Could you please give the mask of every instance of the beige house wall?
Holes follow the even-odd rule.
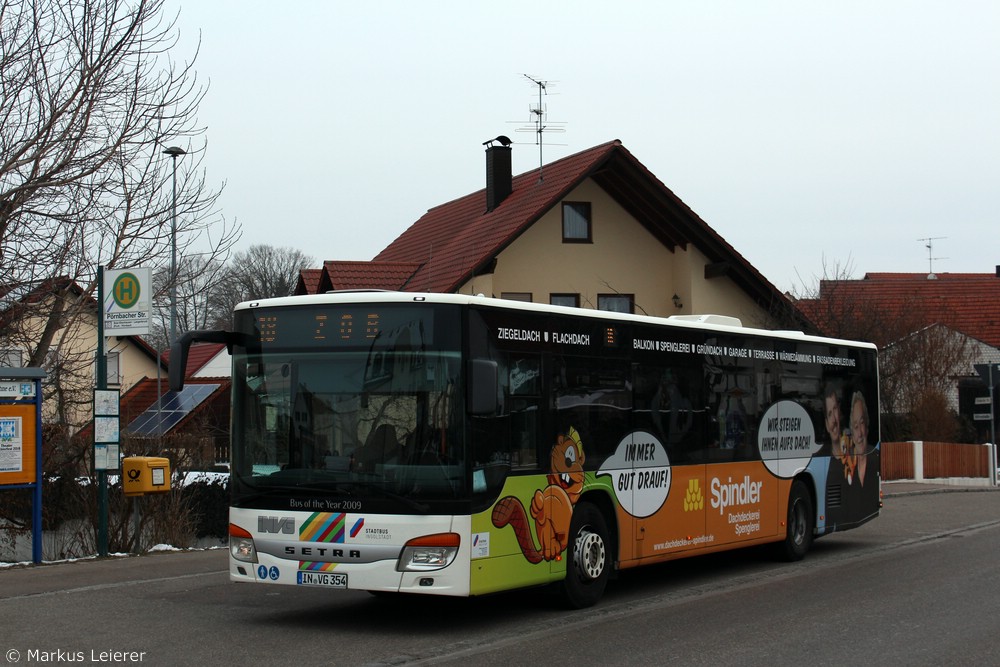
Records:
[[[745,326],[770,328],[774,326],[770,314],[763,309],[729,279],[724,276],[709,279],[705,279],[705,267],[711,262],[696,248],[689,246],[689,251],[684,255],[691,267],[682,274],[688,282],[685,292],[690,295],[690,301],[697,306],[692,312],[696,314],[712,314],[725,315],[740,319]]]
[[[507,293],[530,293],[535,303],[548,303],[552,294],[579,293],[581,307],[596,308],[600,294],[633,294],[636,313],[663,317],[680,314],[718,314],[738,317],[748,324],[762,322],[765,314],[745,293],[724,276],[706,281],[703,272],[708,259],[692,245],[671,251],[596,184],[587,180],[571,192],[563,201],[591,203],[592,243],[563,243],[562,238],[562,205],[557,204],[498,255],[495,273],[475,277],[464,285],[458,292],[500,297]],[[677,309],[671,297],[676,294],[683,306]]]
[[[65,420],[74,430],[89,422],[92,417],[92,392],[96,385],[96,370],[95,359],[97,343],[96,317],[91,314],[71,318],[67,325],[57,331],[52,344],[57,350],[59,381],[62,395],[66,400],[60,405],[56,399],[44,400],[42,405],[43,421],[48,422]],[[108,337],[106,341],[106,354],[115,351],[119,353],[119,364],[120,384],[109,383],[109,388],[118,388],[123,393],[145,377],[156,378],[156,361],[152,359],[128,338]],[[42,318],[30,318],[24,325],[23,333],[36,342],[41,336],[45,323]],[[54,368],[46,368],[48,376],[42,385],[52,387],[56,380]]]
[[[123,393],[145,377],[155,379],[157,375],[157,369],[156,360],[150,357],[128,338],[109,337],[106,344],[108,352],[117,351],[120,355],[119,361],[120,365],[121,382],[120,386]],[[165,382],[167,377],[165,369],[159,374]],[[92,345],[96,345],[96,332],[95,330]]]

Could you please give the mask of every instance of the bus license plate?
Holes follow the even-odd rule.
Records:
[[[348,577],[345,573],[301,571],[297,573],[297,584],[302,585],[322,586],[342,589],[346,589]]]

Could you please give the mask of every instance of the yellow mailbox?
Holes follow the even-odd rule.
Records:
[[[171,477],[169,459],[161,457],[125,457],[122,462],[122,477],[124,496],[136,496],[154,493],[161,493],[170,491],[170,481]]]

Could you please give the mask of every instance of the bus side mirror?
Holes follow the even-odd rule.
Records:
[[[170,361],[168,368],[169,385],[171,390],[178,391],[183,389],[188,356],[191,345],[197,342],[224,343],[231,354],[232,348],[239,335],[234,333],[221,330],[200,331],[195,330],[186,332],[175,340],[171,346]]]
[[[469,413],[475,416],[493,416],[498,415],[500,406],[498,398],[498,365],[495,361],[483,359],[473,359],[468,362],[468,377],[467,392]]]

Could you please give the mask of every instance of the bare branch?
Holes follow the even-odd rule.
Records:
[[[68,352],[85,321],[93,326],[97,268],[152,267],[165,294],[170,281],[171,225],[176,223],[177,255],[222,263],[239,237],[239,226],[225,224],[216,206],[221,189],[208,186],[201,162],[207,148],[204,128],[197,124],[197,108],[207,92],[194,71],[197,51],[185,60],[174,56],[179,37],[175,18],[164,14],[165,0],[0,0],[0,288],[3,296],[0,346],[24,350],[30,362],[54,367],[52,391],[68,421],[76,404],[86,405],[93,378],[93,351],[72,360]],[[162,151],[169,145],[182,145],[187,153],[175,162]],[[176,217],[172,215],[174,177],[177,183]],[[82,387],[82,399],[73,394]]]

